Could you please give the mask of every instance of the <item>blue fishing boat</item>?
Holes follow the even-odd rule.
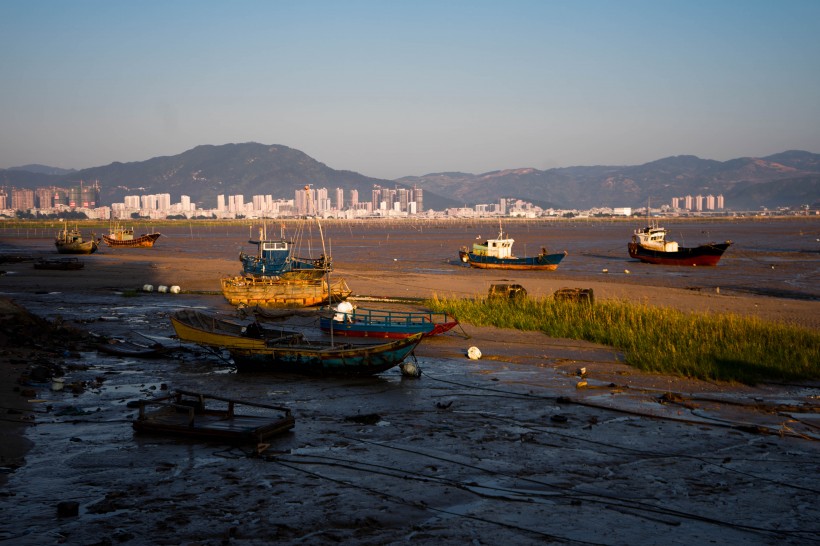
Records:
[[[500,228],[498,237],[494,239],[488,239],[482,243],[474,243],[471,250],[467,247],[462,247],[459,252],[459,256],[462,262],[467,263],[472,267],[486,269],[533,270],[545,270],[552,271],[556,269],[563,258],[567,255],[566,251],[558,253],[549,253],[543,246],[540,253],[534,256],[517,257],[513,255],[512,250],[514,239],[505,236]]]
[[[260,228],[258,240],[248,240],[250,244],[256,245],[257,249],[255,254],[240,252],[239,259],[243,266],[242,274],[257,277],[310,280],[320,278],[332,270],[332,260],[323,253],[316,259],[293,256],[294,241],[285,238],[283,233],[280,238],[268,238],[264,228]]]
[[[320,316],[320,327],[322,331],[336,335],[350,337],[389,338],[397,339],[404,338],[420,333],[426,336],[438,335],[447,332],[459,324],[455,318],[448,314],[423,311],[402,311],[354,308],[350,302],[342,302],[336,307],[333,316]]]
[[[260,349],[231,349],[230,354],[238,372],[270,372],[336,376],[363,376],[377,374],[399,365],[408,357],[423,338],[422,332],[408,337],[381,344],[362,344],[336,343],[329,341],[301,339],[279,343]]]

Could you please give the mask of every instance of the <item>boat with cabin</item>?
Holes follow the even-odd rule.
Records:
[[[93,233],[91,240],[84,240],[81,232],[78,227],[69,230],[67,225],[65,225],[63,231],[58,233],[55,239],[55,245],[59,254],[79,254],[86,255],[94,253],[98,250],[98,241],[94,239]]]
[[[667,240],[667,229],[652,221],[646,227],[635,230],[628,245],[629,256],[645,263],[665,265],[686,266],[716,266],[724,253],[733,242],[729,240],[719,243],[710,242],[693,247],[684,247],[673,241]]]
[[[556,270],[563,258],[567,255],[567,251],[556,253],[550,253],[544,246],[537,255],[518,257],[514,256],[512,251],[514,239],[504,235],[503,231],[499,225],[499,233],[497,238],[487,240],[482,243],[474,243],[471,249],[465,246],[460,249],[459,254],[460,260],[474,268],[491,269],[526,270],[544,270],[551,271]]]
[[[308,280],[320,278],[332,271],[332,259],[323,253],[316,259],[293,256],[295,241],[285,238],[284,231],[279,238],[268,238],[265,226],[259,230],[259,236],[257,240],[249,239],[249,243],[257,246],[256,254],[240,252],[239,259],[243,266],[242,274],[260,277],[277,277],[283,279],[299,279]]]
[[[149,248],[153,247],[156,240],[162,235],[158,233],[143,234],[139,236],[134,235],[134,229],[117,226],[113,228],[109,234],[105,234],[101,237],[107,246],[117,248]]]

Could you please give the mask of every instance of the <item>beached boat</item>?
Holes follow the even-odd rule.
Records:
[[[160,233],[143,234],[137,237],[135,237],[133,228],[116,227],[108,234],[102,236],[103,241],[110,247],[121,248],[149,248],[153,247],[155,242],[161,235]]]
[[[411,336],[381,344],[343,344],[325,341],[304,340],[287,344],[280,344],[260,350],[250,349],[231,349],[230,353],[238,372],[270,372],[293,373],[309,375],[352,375],[357,376],[377,374],[399,365],[408,357],[423,338],[422,332]]]
[[[488,239],[482,243],[474,243],[471,249],[467,247],[462,247],[459,252],[459,256],[462,262],[467,263],[472,267],[486,269],[533,270],[546,270],[551,271],[556,269],[563,258],[567,255],[566,251],[559,253],[550,253],[542,247],[541,252],[534,256],[517,257],[512,254],[514,239],[505,236],[502,229],[496,239]]]
[[[182,390],[177,390],[168,395],[150,400],[142,400],[137,403],[139,410],[138,416],[132,423],[134,430],[141,433],[155,433],[240,444],[261,444],[271,437],[291,430],[295,425],[295,420],[290,410],[285,407],[255,403]]]
[[[93,233],[91,240],[86,241],[82,236],[81,231],[77,228],[69,230],[66,225],[63,231],[58,233],[55,239],[55,243],[58,253],[65,254],[81,254],[85,255],[95,253],[98,249],[98,243],[94,238]]]
[[[34,268],[41,270],[78,270],[84,268],[84,262],[74,257],[70,258],[39,258],[34,263]]]
[[[194,309],[181,309],[172,314],[170,319],[177,336],[180,340],[213,347],[233,349],[265,349],[269,344],[302,337],[301,333],[268,327],[262,325],[256,321],[246,322],[238,322],[218,315],[210,314]]]
[[[323,253],[316,259],[293,256],[294,241],[283,238],[284,234],[279,238],[268,238],[264,228],[260,228],[259,240],[250,239],[248,243],[256,245],[257,249],[255,254],[240,252],[239,259],[243,266],[242,274],[263,277],[277,277],[283,279],[319,279],[332,270],[332,260]]]
[[[428,336],[438,335],[446,332],[458,325],[458,321],[453,317],[445,313],[439,313],[420,311],[401,311],[355,308],[348,302],[342,302],[336,307],[333,316],[320,316],[320,327],[322,331],[342,336],[353,337],[394,338],[405,338],[418,333]]]
[[[284,279],[264,277],[245,276],[223,277],[221,281],[222,292],[227,301],[233,305],[239,305],[265,307],[309,307],[342,301],[348,297],[352,292],[345,281],[341,279],[329,282],[325,279]]]
[[[708,243],[693,247],[680,247],[677,242],[666,240],[667,230],[652,221],[648,226],[634,231],[631,240],[628,244],[628,251],[630,256],[643,262],[652,264],[686,266],[715,266],[732,242],[728,240],[722,243]]]
[[[147,345],[128,340],[113,338],[108,338],[100,341],[97,345],[97,351],[116,356],[138,358],[154,358],[162,356],[169,352],[172,348],[157,342]]]

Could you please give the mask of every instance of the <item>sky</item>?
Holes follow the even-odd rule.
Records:
[[[495,0],[230,0],[1,0],[0,5],[0,169],[35,163],[77,169],[175,155],[199,145],[254,142],[292,147],[331,167],[386,179],[449,171],[478,173],[515,168],[544,169],[582,165],[635,165],[679,154],[723,161],[796,149],[820,153],[820,0]]]

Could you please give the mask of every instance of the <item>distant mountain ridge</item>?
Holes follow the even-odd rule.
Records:
[[[530,168],[502,170],[476,175],[461,173],[434,173],[419,177],[403,177],[398,182],[416,185],[426,190],[443,193],[465,202],[494,202],[500,197],[512,197],[528,200],[542,207],[588,209],[595,207],[641,207],[649,201],[654,204],[670,203],[672,198],[690,195],[723,195],[729,209],[756,209],[761,206],[771,207],[810,205],[820,200],[820,155],[808,152],[793,150],[761,158],[739,158],[723,162],[703,159],[689,155],[670,157],[635,166],[579,166],[542,171]]]
[[[214,208],[217,195],[243,194],[247,200],[258,194],[290,199],[297,189],[309,183],[315,188],[327,188],[332,199],[335,188],[343,188],[348,199],[350,189],[358,189],[360,201],[369,201],[374,184],[389,188],[415,186],[424,189],[424,208],[436,210],[496,202],[503,197],[523,199],[545,208],[570,209],[588,209],[596,207],[641,207],[649,201],[658,205],[686,195],[723,195],[729,209],[746,210],[768,207],[811,205],[820,201],[820,155],[806,151],[792,150],[761,158],[743,157],[722,162],[689,155],[673,156],[635,166],[578,166],[545,170],[517,168],[478,174],[454,172],[435,173],[389,180],[368,177],[353,171],[335,170],[299,151],[282,145],[250,144],[201,145],[177,155],[70,171],[39,165],[0,170],[0,185],[19,187],[65,186],[98,180],[102,187],[101,203],[121,202],[125,195],[157,193],[171,193],[173,201],[186,194],[201,208]]]

